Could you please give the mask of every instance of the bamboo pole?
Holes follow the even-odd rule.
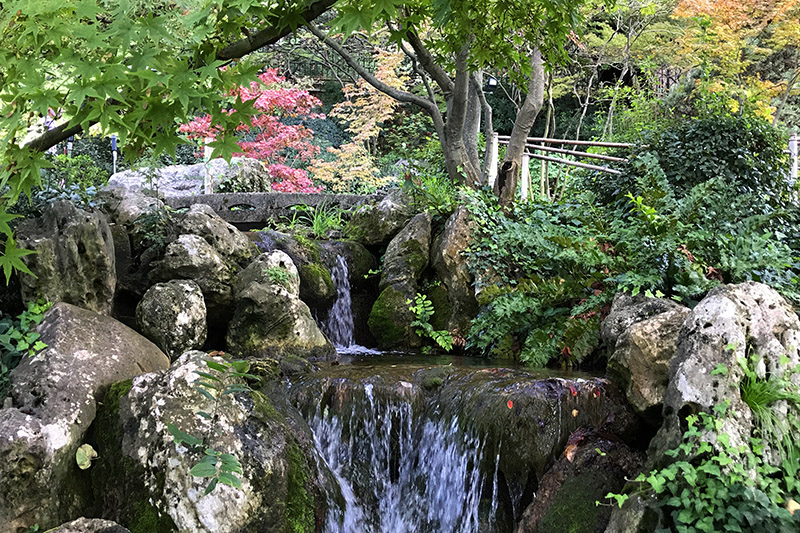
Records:
[[[564,164],[581,168],[584,168],[618,175],[622,174],[620,171],[606,167],[578,162],[565,159],[557,158],[538,154],[526,153],[530,157],[541,160]]]
[[[596,141],[574,140],[557,139],[537,137],[529,137],[526,142],[538,143],[559,144],[589,146],[607,147],[626,148],[633,147],[633,144],[627,143],[608,142]],[[506,141],[506,143],[511,136],[497,136],[500,142]]]
[[[584,157],[608,161],[621,162],[628,162],[628,160],[624,158],[602,154],[595,154],[586,152],[563,149],[533,144],[526,144],[526,148],[575,156]]]

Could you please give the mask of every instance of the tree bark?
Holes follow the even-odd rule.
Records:
[[[525,149],[525,145],[531,129],[543,105],[545,80],[544,65],[540,51],[535,49],[531,57],[531,72],[527,88],[527,95],[516,117],[506,152],[505,158],[498,171],[498,176],[494,186],[494,192],[498,197],[501,206],[508,207],[513,203],[517,188],[520,174],[522,159]]]

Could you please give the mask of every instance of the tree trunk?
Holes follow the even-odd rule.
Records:
[[[501,206],[506,207],[513,203],[517,188],[520,174],[522,159],[527,138],[544,101],[544,93],[545,79],[543,59],[537,48],[533,53],[531,59],[531,72],[528,84],[526,97],[516,117],[503,163],[499,167],[498,175],[494,185],[494,192],[498,197]]]

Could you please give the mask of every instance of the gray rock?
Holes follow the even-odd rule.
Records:
[[[217,405],[193,389],[198,371],[209,372],[203,352],[190,351],[182,355],[168,371],[147,374],[114,386],[98,418],[98,459],[93,467],[93,481],[101,513],[121,523],[131,523],[143,515],[151,517],[151,531],[177,530],[183,532],[227,532],[252,531],[279,533],[291,530],[314,531],[316,505],[322,506],[315,467],[307,460],[303,446],[293,435],[290,427],[268,399],[260,393],[228,395]],[[219,484],[209,495],[202,494],[209,479],[194,477],[189,470],[203,455],[175,442],[166,426],[171,423],[189,434],[207,436],[207,444],[217,450],[236,455],[242,466],[242,490]],[[197,415],[198,411],[215,412],[215,426],[220,432],[212,431],[210,420]]]
[[[651,533],[663,526],[663,514],[654,497],[645,498],[635,493],[625,502],[621,508],[615,505],[612,509],[611,515],[604,533]]]
[[[388,350],[406,348],[414,348],[422,345],[422,340],[410,325],[416,318],[410,307],[410,302],[414,300],[416,293],[416,286],[401,283],[388,286],[382,290],[372,307],[367,322],[369,330],[380,348]]]
[[[217,312],[221,309],[229,309],[232,305],[232,287],[234,280],[234,276],[228,264],[223,258],[206,240],[199,236],[184,234],[168,245],[163,258],[154,264],[154,269],[151,273],[150,278],[151,282],[160,282],[178,279],[183,279],[195,281],[202,291],[209,313]]]
[[[156,344],[173,360],[186,351],[201,348],[206,340],[207,332],[207,323],[206,308],[201,289],[193,280],[174,280],[169,282],[156,284],[148,290],[136,308],[136,321],[142,333]]]
[[[431,231],[431,219],[428,213],[419,213],[390,241],[383,259],[383,272],[381,277],[380,288],[382,290],[390,285],[404,284],[414,286],[422,273],[429,263],[430,255]]]
[[[749,445],[754,427],[751,412],[740,396],[740,384],[745,373],[736,360],[753,356],[757,358],[756,368],[761,378],[767,375],[779,378],[800,363],[798,352],[800,345],[800,321],[789,303],[774,290],[761,283],[748,282],[736,285],[723,285],[712,290],[689,314],[683,324],[677,344],[677,354],[670,366],[670,380],[664,400],[664,422],[651,444],[648,455],[651,461],[657,464],[664,461],[663,452],[676,447],[682,440],[682,427],[687,416],[702,411],[710,412],[714,406],[724,400],[730,401],[729,412],[737,413],[735,417],[724,417],[720,431],[729,434],[731,446]],[[711,375],[718,365],[724,365],[728,373]],[[779,401],[773,409],[785,410],[786,406]],[[800,376],[793,374],[790,379],[798,385]],[[768,450],[764,457],[774,460]],[[785,365],[780,362],[785,357]]]
[[[619,492],[625,484],[627,478],[634,476],[643,465],[645,454],[633,450],[621,442],[594,435],[581,427],[572,434],[566,451],[544,475],[537,486],[533,501],[526,509],[515,533],[559,533],[564,531],[601,532],[605,530],[613,509],[608,506],[597,506],[595,501],[603,501],[609,492]]]
[[[225,259],[243,267],[247,265],[256,254],[257,249],[253,242],[234,226],[226,222],[215,213],[212,208],[204,204],[193,204],[187,213],[181,214],[175,217],[178,234],[190,234],[197,235],[203,238]]]
[[[367,245],[382,245],[387,243],[406,225],[413,215],[409,200],[401,189],[396,189],[383,198],[378,204],[367,204],[359,208],[351,218],[348,232],[354,239]]]
[[[35,276],[20,273],[23,300],[35,300],[40,298],[55,302],[65,302],[106,314],[110,314],[117,282],[113,239],[106,217],[100,212],[84,212],[68,201],[59,201],[47,207],[39,219],[23,221],[19,226],[17,236],[20,247],[36,251],[22,259]]]
[[[131,230],[135,227],[135,221],[142,215],[166,209],[164,203],[158,198],[138,190],[133,190],[120,186],[108,185],[99,191],[97,196],[103,210],[113,223],[120,224]]]
[[[204,181],[206,173],[206,165],[202,163],[191,165],[180,165],[168,166],[156,169],[148,169],[128,170],[116,173],[109,178],[108,187],[122,187],[132,191],[153,194],[166,197],[177,196],[188,196],[204,193]],[[208,171],[212,179],[212,186],[215,190],[221,183],[228,181],[247,183],[253,182],[259,168],[266,172],[262,164],[258,161],[246,158],[232,158],[230,166],[224,159],[218,159],[209,160]]]
[[[677,351],[677,340],[682,325],[690,310],[684,307],[674,307],[662,313],[632,324],[621,334],[616,342],[616,348],[608,359],[607,374],[621,387],[634,410],[650,424],[656,427],[660,427],[663,402],[669,380],[669,366]]]
[[[112,521],[100,519],[91,519],[83,517],[62,525],[54,529],[46,533],[130,533],[129,530]]]
[[[643,295],[631,296],[626,293],[617,293],[614,298],[610,312],[601,325],[601,338],[610,351],[614,349],[618,339],[631,325],[669,310],[682,307],[674,301],[658,298],[648,298]]]
[[[0,524],[9,524],[8,529],[0,528],[4,532],[39,524],[43,528],[53,527],[81,514],[90,501],[88,476],[77,468],[75,454],[95,416],[98,402],[112,383],[148,372],[168,368],[169,360],[155,345],[137,333],[111,318],[64,303],[57,303],[45,316],[38,330],[48,347],[33,358],[25,358],[11,374],[10,407],[0,410],[0,472]]]
[[[237,276],[235,291],[235,306],[234,315],[229,325],[226,339],[229,350],[246,355],[295,355],[307,358],[326,358],[335,357],[335,351],[331,343],[316,324],[307,305],[299,299],[300,279],[296,268],[287,254],[277,251],[270,254],[262,254]]]
[[[469,331],[471,320],[477,315],[478,305],[472,285],[474,280],[467,267],[466,259],[461,253],[470,245],[471,235],[471,225],[468,211],[465,207],[461,206],[448,218],[443,231],[434,241],[431,251],[431,262],[439,280],[443,283],[446,294],[447,303],[446,307],[437,309],[435,313],[445,315],[437,318],[444,322],[444,329],[451,331],[457,330],[464,335]]]

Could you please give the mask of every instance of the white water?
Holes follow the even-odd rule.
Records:
[[[338,481],[345,504],[343,509],[331,496],[325,533],[476,533],[479,529],[479,506],[485,477],[480,470],[484,446],[480,439],[461,433],[456,418],[447,423],[424,416],[415,417],[410,404],[405,402],[377,402],[373,396],[372,385],[366,384],[366,404],[353,402],[348,412],[334,413],[327,408],[319,408],[309,422],[318,452]],[[497,473],[490,471],[491,489],[486,491],[492,498],[490,515],[494,515],[497,505]]]
[[[380,352],[356,344],[353,336],[354,324],[352,310],[351,289],[346,258],[342,255],[338,255],[335,267],[331,271],[332,277],[337,294],[337,298],[329,312],[327,321],[323,324],[323,329],[339,353],[354,354],[376,354]]]

